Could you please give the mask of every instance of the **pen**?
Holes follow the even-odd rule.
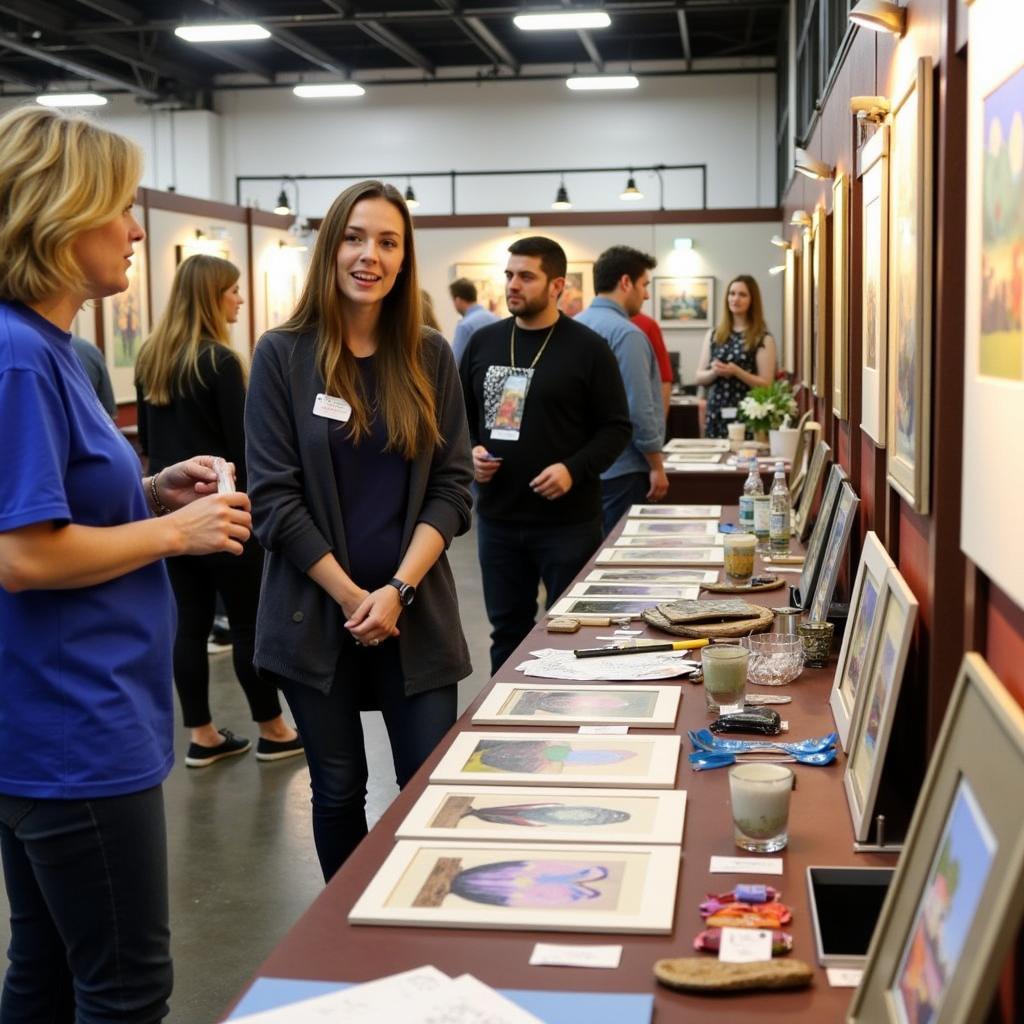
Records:
[[[573,651],[575,657],[580,658],[640,653],[676,651],[702,648],[711,642],[707,639],[694,639],[671,642],[655,642],[633,641],[614,647],[579,649]]]

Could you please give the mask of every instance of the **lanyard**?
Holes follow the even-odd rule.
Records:
[[[532,370],[536,366],[548,343],[557,325],[557,319],[549,331],[532,362],[528,368]],[[510,343],[510,361],[512,369],[516,369],[515,354],[515,333],[516,327],[514,317],[513,319]]]

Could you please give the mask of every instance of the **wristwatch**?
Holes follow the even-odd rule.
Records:
[[[388,585],[395,587],[398,592],[400,603],[402,607],[409,607],[415,599],[416,591],[415,587],[396,578],[392,578]]]

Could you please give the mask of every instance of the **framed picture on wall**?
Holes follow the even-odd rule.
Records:
[[[814,394],[820,398],[826,398],[829,393],[829,381],[826,373],[827,365],[827,265],[828,258],[827,235],[827,217],[823,207],[817,206],[813,214],[813,226],[814,234],[812,276],[813,296],[812,324],[813,372],[812,382]]]
[[[833,275],[832,300],[832,401],[833,413],[841,420],[847,420],[848,328],[848,312],[849,182],[848,176],[840,172],[835,177],[833,183],[832,244],[832,271]]]
[[[861,428],[879,448],[886,446],[887,379],[888,209],[888,126],[880,126],[858,153],[858,172],[861,182],[861,231],[862,275],[861,319],[862,323],[861,380]]]
[[[983,1020],[999,983],[1000,970],[1016,940],[1024,907],[1024,832],[1019,825],[1024,773],[1024,712],[978,654],[966,654],[928,768],[899,861],[870,944],[862,980],[854,996],[847,1019],[855,1024],[902,1024],[907,1021],[931,1021],[935,1024]]]
[[[593,262],[569,262],[567,265],[566,284],[557,306],[566,316],[573,317],[588,307],[594,297],[593,270]],[[504,275],[502,274],[503,284],[504,288]]]
[[[888,428],[887,473],[889,484],[919,513],[929,512],[930,403],[931,385],[932,149],[932,66],[930,58],[919,58],[914,79],[893,102],[889,160],[889,277]]]
[[[463,263],[454,265],[452,280],[463,278],[470,280],[475,286],[477,291],[477,301],[490,312],[503,319],[509,315],[505,299],[505,284],[504,267],[487,263]]]
[[[655,277],[653,283],[653,300],[656,320],[662,328],[711,327],[714,321],[714,277]]]
[[[119,404],[136,401],[134,366],[138,352],[150,329],[146,246],[144,242],[136,248],[127,272],[128,288],[124,291],[103,299],[101,304],[102,312],[105,356],[112,383],[115,399]]]
[[[1024,59],[1019,42],[1024,28],[1024,7],[1016,0],[990,0],[972,5],[968,13],[971,56],[968,68],[967,219],[962,515],[961,541],[964,552],[1019,606],[1024,606],[1024,546],[1020,541],[1020,475],[1006,469],[1007,447],[992,440],[1006,438],[1013,446],[1024,433],[1024,275],[1024,177],[1021,141],[1024,118]]]
[[[804,387],[810,389],[813,381],[814,323],[814,285],[813,278],[814,256],[814,238],[813,227],[804,229],[802,233],[802,248],[800,260],[800,337],[801,363],[801,381]]]

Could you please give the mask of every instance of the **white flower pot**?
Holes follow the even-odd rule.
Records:
[[[794,428],[769,430],[770,455],[792,462],[795,454],[800,431]]]

